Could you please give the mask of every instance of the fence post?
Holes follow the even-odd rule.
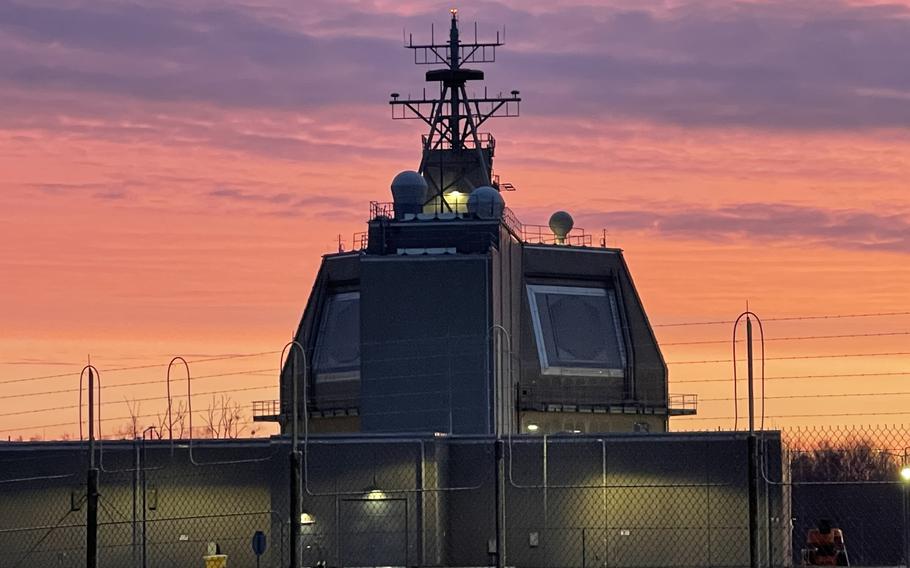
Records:
[[[758,525],[758,475],[757,452],[757,441],[754,428],[754,384],[752,336],[752,323],[747,311],[746,320],[747,344],[748,394],[749,425],[748,448],[748,497],[749,531],[749,552],[750,568],[758,568],[758,548],[759,544]]]
[[[494,486],[495,516],[495,537],[496,559],[496,568],[504,568],[504,558],[503,549],[504,541],[502,533],[503,532],[504,500],[502,465],[502,445],[500,440],[496,439],[494,442],[495,488]]]
[[[301,530],[300,495],[301,471],[301,452],[295,449],[290,452],[290,505],[290,549],[289,551],[291,568],[299,568],[300,564],[300,554],[299,539]]]
[[[87,476],[86,562],[87,568],[97,568],[97,531],[98,509],[98,470],[95,466],[94,404],[94,370],[89,365],[88,372],[88,422],[90,465]]]

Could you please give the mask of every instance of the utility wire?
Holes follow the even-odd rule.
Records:
[[[242,392],[269,389],[277,389],[278,385],[261,385],[248,387],[193,393],[193,397],[218,394],[228,394],[236,392]],[[48,408],[33,409],[0,414],[0,418],[5,417],[64,410],[78,409],[80,405],[71,405]],[[103,401],[100,405],[108,405],[150,401],[167,400],[166,396],[158,396],[126,400]]]
[[[50,428],[54,428],[68,426],[73,426],[73,421],[63,423],[26,426],[21,426],[13,428],[1,429],[0,433],[2,433],[25,430],[34,430]],[[153,414],[143,414],[132,416],[108,417],[96,419],[101,422],[126,421],[141,418],[158,418],[162,413],[155,413]],[[195,410],[194,413],[201,414],[207,413],[211,411],[215,412],[232,409],[235,407],[221,406],[210,407],[210,408]]]
[[[188,361],[189,364],[197,363],[210,362],[278,354],[281,351],[268,351],[264,352],[241,354],[234,354]],[[79,372],[72,372],[60,374],[12,379],[8,379],[0,381],[0,385],[44,380],[67,377],[79,376]],[[156,368],[165,368],[169,365],[165,364],[153,364],[114,368],[104,369],[105,373]]]
[[[840,417],[879,416],[899,416],[910,415],[910,411],[898,411],[896,412],[870,412],[848,413],[801,414],[773,415],[768,415],[767,418],[817,418]],[[732,420],[734,416],[716,417],[680,416],[672,418],[675,420],[684,419],[688,421],[719,420],[717,421]]]
[[[869,333],[857,334],[825,335],[770,338],[765,341],[776,341],[816,340],[827,339],[856,338],[869,337],[898,336],[903,336],[910,335],[910,331],[902,331],[898,332]],[[660,343],[660,347],[669,346],[699,345],[718,344],[729,344],[730,340],[707,340],[705,341],[697,341]],[[737,340],[738,343],[742,343],[746,340]]]
[[[837,393],[815,394],[766,396],[766,399],[773,400],[815,398],[840,398],[863,397],[890,396],[897,396],[910,395],[910,391],[901,391],[897,392],[854,393]],[[699,403],[706,402],[723,402],[733,401],[734,397],[722,397],[720,398],[699,398]],[[742,401],[746,401],[749,399],[741,397],[735,400]]]
[[[852,354],[812,355],[794,356],[772,357],[766,358],[766,360],[793,360],[814,359],[837,358],[867,357],[888,356],[901,356],[910,355],[910,352],[884,352],[880,353],[862,353]],[[667,362],[667,364],[674,365],[699,364],[724,363],[731,363],[732,359],[717,359],[713,360],[703,360],[675,361]]]
[[[910,371],[901,371],[897,372],[858,373],[840,374],[795,375],[785,376],[766,377],[766,380],[787,380],[810,379],[844,378],[863,377],[907,376],[910,376]],[[713,378],[711,379],[694,379],[670,380],[670,384],[689,383],[729,382],[731,378]]]
[[[910,315],[910,311],[895,311],[893,312],[863,313],[808,316],[796,316],[769,318],[764,318],[764,321],[794,321],[819,320],[876,317],[899,316]],[[686,322],[673,323],[653,324],[653,327],[670,327],[699,326],[729,324],[734,323],[734,320],[714,320],[710,321]]]
[[[192,378],[193,381],[197,380],[221,377],[244,375],[266,376],[263,374],[271,370],[274,377],[276,372],[272,369],[260,369],[262,370],[240,371],[228,372],[196,376]],[[0,395],[0,400],[22,398],[44,395],[68,393],[74,393],[79,392],[79,388],[73,388],[30,393],[26,393],[7,395]],[[167,383],[166,379],[149,380],[109,385],[104,385],[104,391],[111,389],[133,386],[137,386]],[[174,379],[174,382],[179,383],[185,382],[185,378]]]

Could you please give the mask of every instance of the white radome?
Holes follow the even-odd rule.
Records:
[[[505,202],[500,192],[490,186],[481,186],[474,189],[470,194],[468,198],[467,207],[468,212],[482,219],[496,219],[501,218],[505,207]]]
[[[421,174],[415,171],[403,171],[396,175],[391,184],[391,191],[396,205],[422,205],[425,201],[428,190],[428,186],[426,181]]]
[[[572,229],[574,225],[574,221],[571,215],[564,211],[557,211],[550,216],[549,223],[549,227],[556,237],[558,242],[563,242],[568,234]]]

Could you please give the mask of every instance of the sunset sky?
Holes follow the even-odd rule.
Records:
[[[389,182],[398,171],[418,167],[420,123],[391,120],[388,93],[421,93],[424,70],[402,46],[402,29],[428,40],[431,21],[444,31],[450,2],[396,0],[144,0],[0,0],[0,437],[77,435],[78,373],[88,358],[102,371],[106,435],[123,425],[127,400],[140,401],[143,416],[162,411],[164,365],[175,354],[189,359],[197,380],[195,393],[226,392],[249,412],[250,401],[277,398],[278,353],[298,323],[321,256],[365,227],[369,200],[390,201]],[[671,367],[671,393],[698,393],[699,417],[672,421],[673,429],[732,427],[731,370],[730,357],[730,324],[670,326],[665,324],[732,320],[748,305],[767,321],[768,424],[774,427],[813,424],[908,422],[910,411],[910,2],[830,0],[748,1],[505,1],[457,3],[462,21],[488,38],[505,23],[507,44],[485,70],[490,92],[521,90],[522,117],[488,122],[497,141],[496,172],[520,189],[504,197],[523,222],[543,224],[556,208],[572,212],[578,225],[622,248]],[[898,313],[898,315],[781,321],[777,317]],[[193,406],[205,407],[212,395],[197,394]]]

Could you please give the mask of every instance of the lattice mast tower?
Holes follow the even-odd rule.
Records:
[[[457,212],[474,187],[491,186],[499,190],[514,190],[513,185],[500,182],[491,170],[496,141],[491,134],[480,131],[480,127],[491,117],[513,117],[519,115],[520,107],[519,91],[513,89],[509,96],[488,96],[486,88],[482,97],[468,96],[465,85],[469,81],[484,80],[484,71],[465,68],[463,64],[495,62],[496,48],[504,45],[504,37],[497,31],[495,41],[478,42],[476,22],[474,42],[462,42],[458,25],[458,10],[452,8],[449,42],[436,43],[432,31],[430,44],[414,44],[412,36],[404,46],[414,52],[415,65],[444,65],[444,67],[426,72],[426,81],[439,83],[439,97],[429,99],[424,88],[422,98],[402,100],[398,93],[392,93],[390,102],[394,119],[421,119],[429,126],[429,133],[422,137],[423,152],[418,170],[426,179],[429,189],[424,209],[429,212]]]

